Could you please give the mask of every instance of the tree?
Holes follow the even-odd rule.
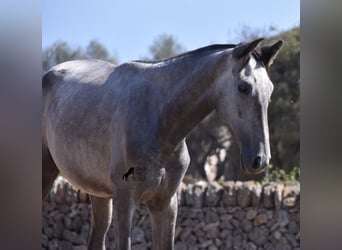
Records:
[[[86,50],[88,58],[100,59],[107,60],[109,59],[109,54],[106,48],[101,44],[97,41],[96,40],[92,40],[87,47]]]
[[[57,41],[49,47],[43,50],[42,57],[42,61],[43,71],[47,70],[55,65],[66,61],[80,59],[100,59],[112,62],[112,63],[116,63],[116,59],[114,57],[110,56],[106,48],[100,43],[96,40],[91,40],[85,49],[79,47],[75,48],[71,48],[65,41]]]
[[[299,133],[300,133],[300,86],[299,82],[300,74],[300,28],[294,28],[292,29],[270,38],[268,43],[274,42],[280,39],[284,40],[284,45],[279,54],[271,70],[271,78],[275,86],[269,110],[269,119],[270,127],[272,156],[273,158],[272,162],[275,167],[282,168],[289,171],[294,167],[299,165],[300,141]]]
[[[175,56],[181,53],[185,50],[183,46],[177,42],[177,40],[171,35],[166,34],[162,34],[155,39],[153,43],[149,48],[149,50],[152,56],[151,58],[147,58],[145,59],[156,60],[160,60]]]

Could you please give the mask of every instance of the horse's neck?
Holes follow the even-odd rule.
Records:
[[[180,62],[172,63],[169,70],[167,66],[164,73],[169,82],[174,85],[169,86],[169,94],[165,97],[163,111],[161,115],[161,123],[160,138],[163,144],[171,147],[178,145],[193,128],[215,108],[215,84],[222,71],[222,59],[221,61],[213,57],[209,57],[201,60]]]

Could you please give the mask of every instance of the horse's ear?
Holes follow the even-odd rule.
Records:
[[[265,46],[261,48],[261,52],[262,60],[266,67],[270,67],[277,55],[279,51],[283,44],[283,42],[284,41],[280,40],[274,44],[270,46]]]
[[[235,48],[234,49],[232,53],[234,58],[239,59],[245,58],[247,56],[253,51],[264,38],[260,38],[248,43],[244,43],[240,45],[239,45]]]

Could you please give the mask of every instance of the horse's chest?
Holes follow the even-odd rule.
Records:
[[[164,197],[166,200],[174,195],[178,188],[183,178],[188,166],[188,162],[185,162],[172,160],[163,164],[156,164],[158,165],[152,163],[134,167],[134,175],[132,175],[131,180],[135,187],[135,200],[138,202],[146,203],[147,201],[155,199],[161,199],[157,197]]]

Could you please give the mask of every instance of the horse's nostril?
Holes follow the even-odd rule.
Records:
[[[259,156],[257,156],[254,161],[252,166],[253,170],[254,168],[255,170],[260,168],[261,166],[261,157]]]

